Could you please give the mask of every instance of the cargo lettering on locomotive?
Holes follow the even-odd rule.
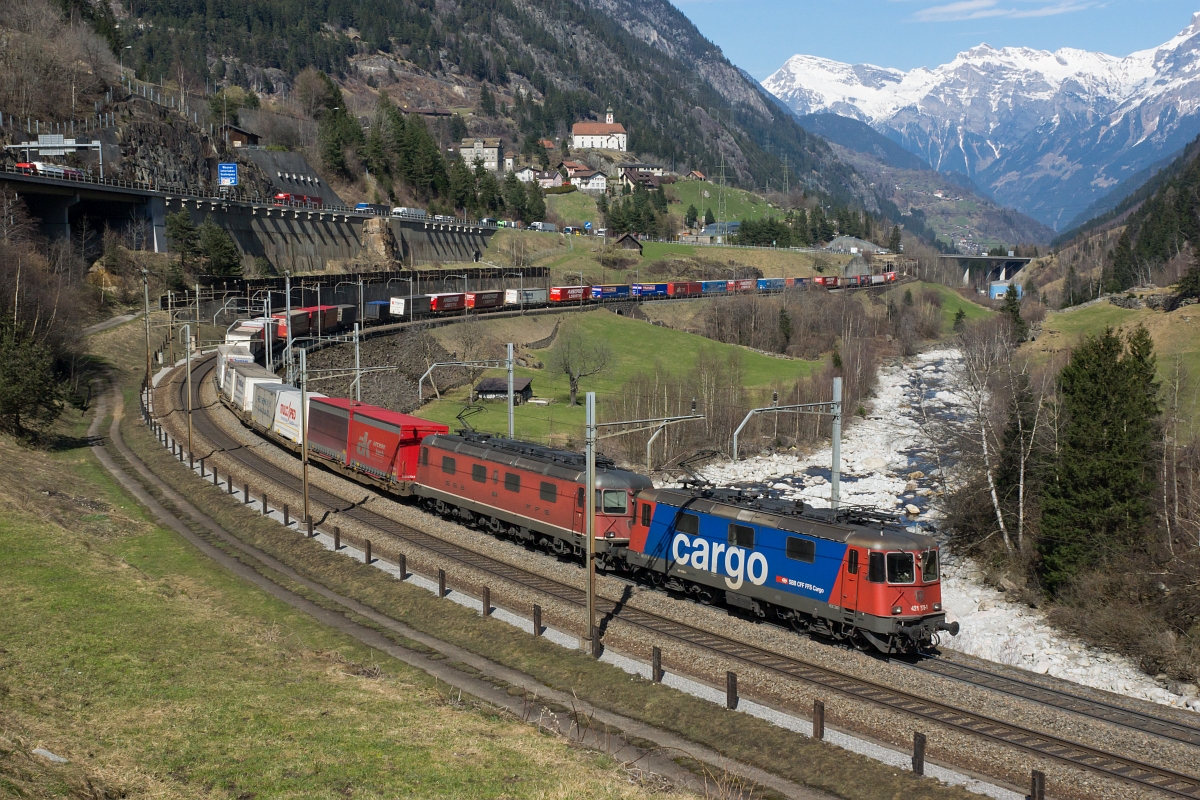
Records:
[[[671,552],[675,564],[717,574],[722,574],[717,568],[723,565],[726,587],[735,591],[741,588],[744,578],[748,578],[753,585],[760,586],[765,584],[768,574],[768,561],[762,553],[751,553],[748,558],[744,548],[715,541],[710,545],[708,540],[698,535],[693,541],[684,533],[677,533],[672,541]],[[682,548],[691,548],[686,553]],[[724,551],[723,562],[721,556]]]

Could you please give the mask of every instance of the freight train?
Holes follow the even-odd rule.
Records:
[[[895,516],[857,508],[827,510],[763,494],[691,484],[681,488],[655,488],[649,477],[619,467],[604,456],[596,456],[595,538],[598,568],[706,604],[721,604],[751,616],[886,654],[915,654],[935,646],[942,631],[957,636],[959,623],[947,623],[941,600],[938,545],[932,537],[908,531]],[[306,411],[310,459],[355,481],[413,500],[429,511],[474,528],[561,556],[578,559],[585,553],[585,461],[581,454],[471,431],[450,434],[448,426],[375,406],[311,393]],[[300,450],[300,392],[257,364],[217,363],[222,401],[249,427],[294,451]]]

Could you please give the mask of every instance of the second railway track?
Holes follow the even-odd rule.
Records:
[[[1178,797],[1200,799],[1200,778],[1195,777],[962,709],[754,646],[599,596],[596,609],[608,619],[616,619],[663,638],[696,647],[755,668],[812,684],[842,695],[925,720],[1094,773]],[[376,513],[310,484],[310,498],[315,504],[472,569],[542,593],[568,605],[582,608],[587,600],[583,590],[471,550]],[[935,660],[921,664],[920,668],[971,684],[1144,733],[1200,746],[1200,729],[1156,719],[1148,715],[951,662]],[[193,364],[193,419],[196,430],[220,452],[240,463],[243,467],[289,491],[300,493],[301,479],[262,458],[224,431],[199,400],[200,386],[215,364],[209,359]],[[186,382],[180,381],[181,408],[186,406]]]

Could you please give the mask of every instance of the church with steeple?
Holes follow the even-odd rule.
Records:
[[[606,112],[605,122],[578,122],[573,125],[572,132],[572,149],[604,149],[625,152],[627,148],[627,134],[623,125],[615,122],[613,111],[610,106]]]

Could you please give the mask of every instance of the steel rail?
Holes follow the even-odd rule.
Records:
[[[1200,799],[1200,778],[1152,765],[878,684],[716,634],[598,596],[598,609],[605,615],[605,622],[615,619],[675,641],[708,650],[726,658],[836,692],[840,695],[935,723],[994,742],[1144,788],[1155,789],[1174,797]],[[310,489],[314,503],[458,563],[582,608],[585,601],[584,590],[497,560],[379,515],[322,489]],[[291,491],[299,491],[300,479],[255,454],[223,430],[195,396],[197,428],[217,449],[256,473]],[[195,395],[216,364],[209,357],[193,365]],[[180,398],[185,404],[186,382],[180,382]]]

